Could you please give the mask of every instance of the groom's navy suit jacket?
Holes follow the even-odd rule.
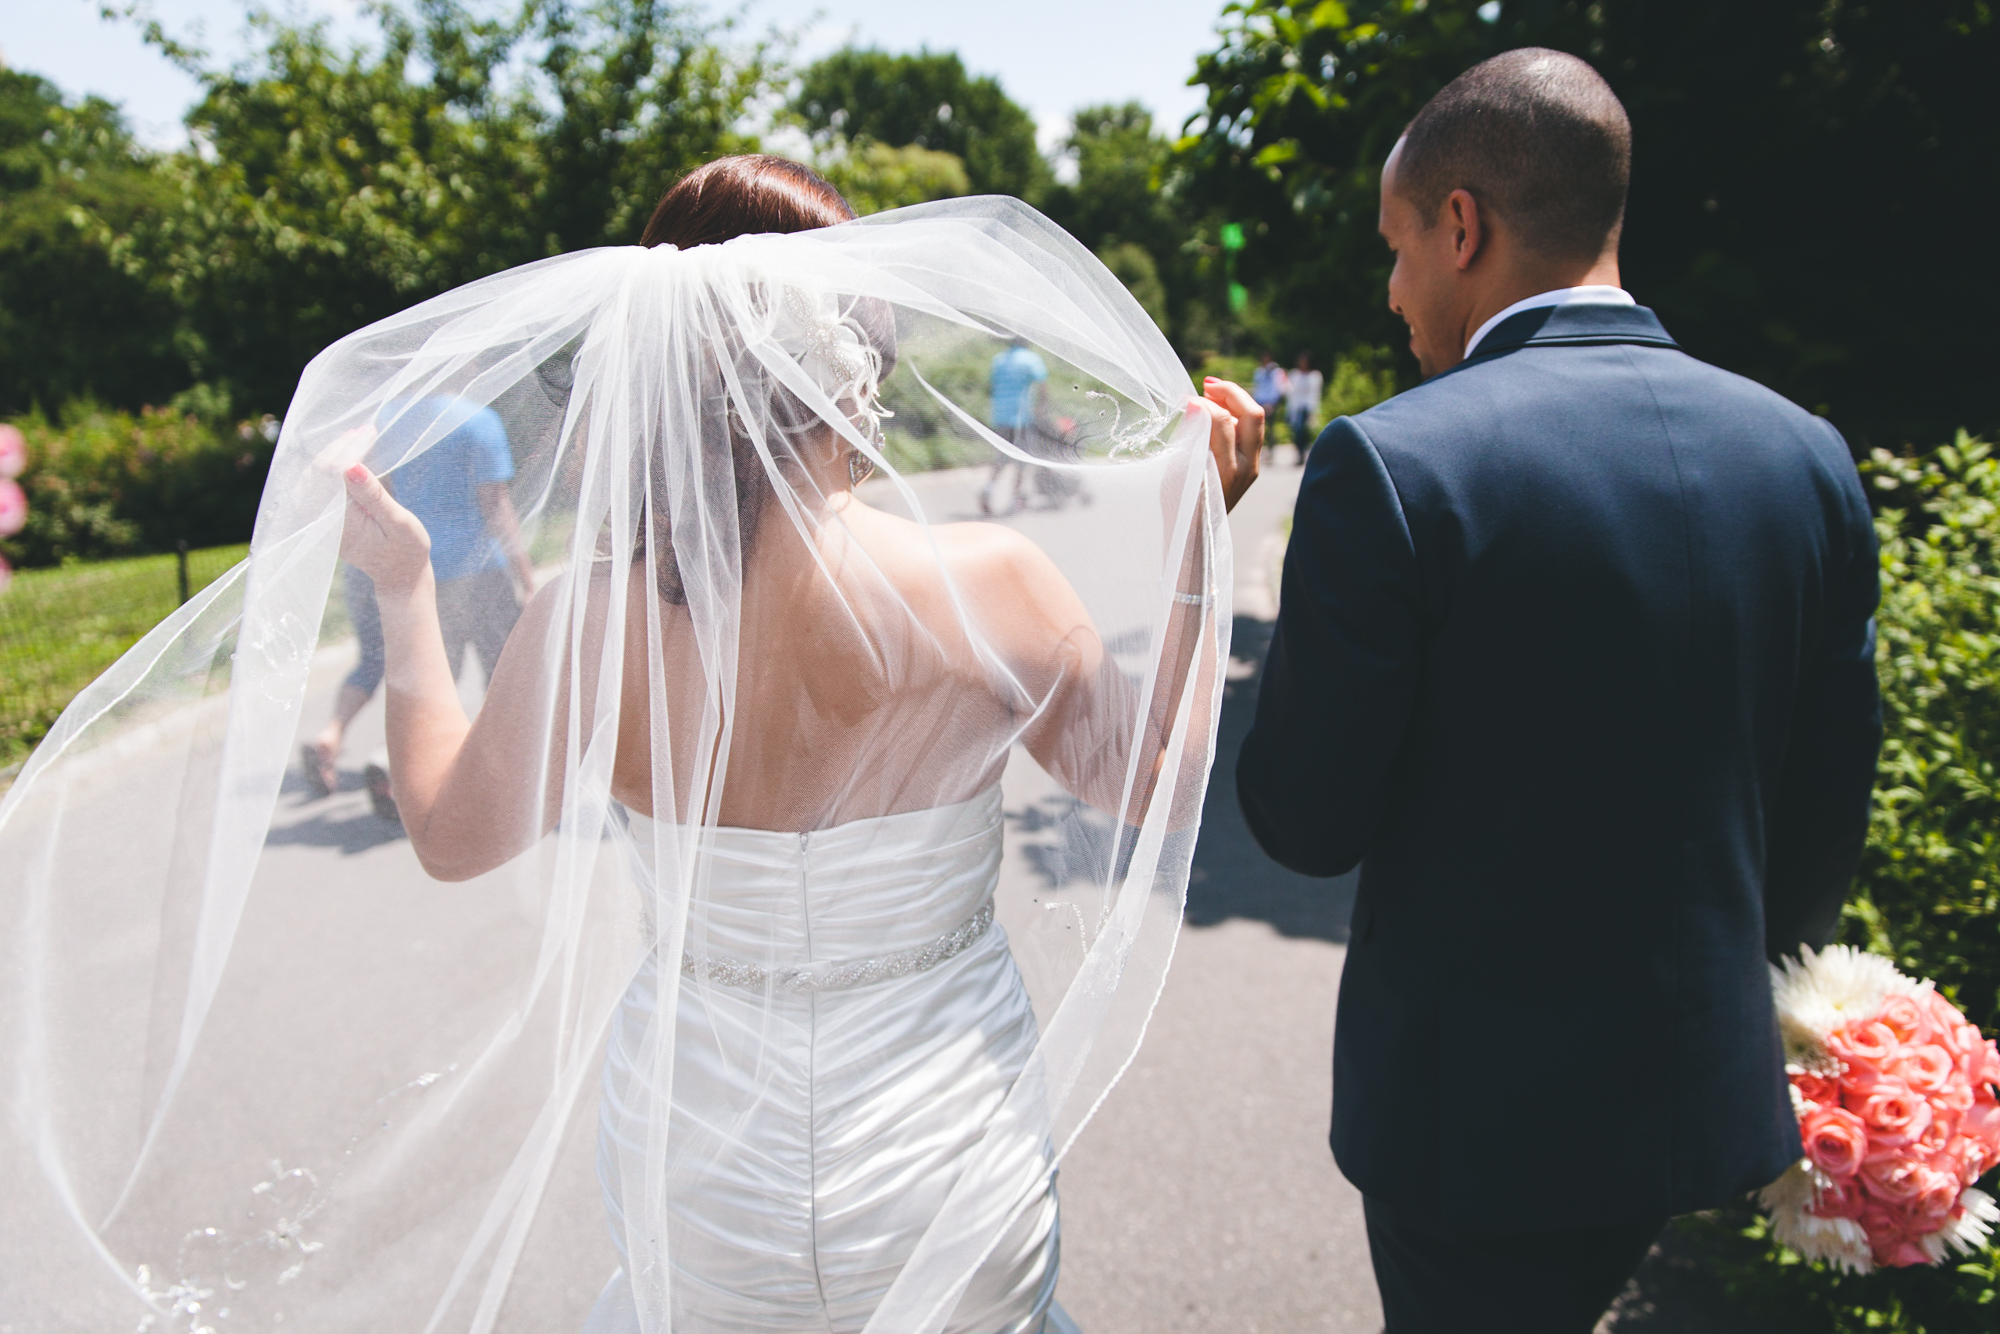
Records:
[[[1772,1180],[1799,1157],[1765,956],[1828,940],[1860,854],[1880,728],[1873,645],[1878,553],[1857,473],[1837,431],[1768,390],[1684,355],[1646,308],[1571,305],[1510,316],[1460,366],[1321,434],[1302,480],[1283,576],[1281,610],[1237,776],[1248,826],[1276,861],[1311,876],[1362,870],[1337,1013],[1332,1148],[1348,1179],[1401,1212],[1476,1231],[1541,1230],[1643,1221],[1711,1206]]]

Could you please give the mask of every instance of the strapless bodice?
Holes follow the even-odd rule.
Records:
[[[997,784],[965,802],[797,833],[728,828],[699,831],[631,815],[627,832],[643,900],[667,904],[691,864],[705,877],[691,895],[678,989],[667,990],[662,950],[650,951],[629,986],[607,1046],[598,1160],[614,1237],[632,1273],[671,1278],[672,1327],[712,1334],[858,1334],[945,1202],[968,1154],[988,1156],[1012,1221],[970,1281],[947,1327],[948,1334],[1024,1334],[1041,1329],[1053,1297],[1058,1261],[1058,1212],[1046,1138],[1029,1117],[996,1118],[1036,1042],[1035,1018],[992,907],[1003,843],[1001,795]],[[623,1276],[608,1288],[586,1334],[638,1334],[632,1286]],[[662,1004],[673,1004],[671,1082],[657,1043],[670,1033],[658,1020]]]
[[[853,821],[821,830],[798,833],[722,827],[699,832],[632,814],[627,817],[635,866],[651,923],[657,893],[656,840],[663,835],[685,849],[699,836],[708,855],[706,884],[696,891],[687,926],[686,957],[711,964],[718,980],[731,983],[730,963],[771,971],[783,980],[856,985],[900,975],[989,914],[1002,847],[1001,790],[997,783],[968,800],[944,806]]]

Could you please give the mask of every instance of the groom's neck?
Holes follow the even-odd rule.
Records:
[[[1495,262],[1473,291],[1456,344],[1461,348],[1486,321],[1515,303],[1546,292],[1582,286],[1601,285],[1623,287],[1615,248],[1592,261],[1553,262],[1520,253],[1483,256]]]

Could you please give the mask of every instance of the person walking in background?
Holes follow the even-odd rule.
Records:
[[[1311,353],[1302,350],[1298,355],[1295,368],[1286,375],[1287,418],[1291,440],[1299,451],[1301,460],[1312,443],[1313,433],[1317,426],[1320,404],[1324,389],[1324,378],[1321,372],[1313,368]]]
[[[392,464],[441,420],[449,428],[445,437],[383,478],[401,504],[419,517],[430,536],[430,554],[448,663],[456,674],[471,648],[489,678],[535,579],[508,490],[515,468],[503,423],[491,408],[467,409],[454,398],[443,396],[391,404],[373,452]],[[337,765],[347,729],[382,683],[385,661],[381,624],[372,583],[359,569],[343,565],[343,594],[361,651],[360,661],[340,688],[331,721],[302,751],[302,768],[310,791],[323,798],[338,787]],[[371,764],[364,778],[378,815],[395,816],[385,768]]]
[[[1626,111],[1601,77],[1577,57],[1528,47],[1487,60],[1447,86],[1410,123],[1381,175],[1381,230],[1395,256],[1388,303],[1406,322],[1425,383],[1328,429],[1314,447],[1296,503],[1280,609],[1236,779],[1248,827],[1276,861],[1314,877],[1362,869],[1337,1005],[1331,1143],[1340,1169],[1360,1190],[1388,1334],[1589,1334],[1671,1216],[1719,1206],[1777,1178],[1802,1156],[1766,960],[1830,940],[1864,843],[1880,732],[1873,628],[1879,566],[1869,510],[1847,447],[1834,427],[1761,386],[1691,358],[1621,285],[1618,253],[1632,142]]]
[[[994,357],[989,374],[990,411],[991,423],[997,433],[1017,446],[1025,445],[1042,407],[1048,370],[1040,356],[1018,339]],[[981,493],[981,508],[988,516],[1000,512],[996,507],[1001,480],[1011,465],[1014,472],[1013,492],[1005,511],[1010,513],[1025,507],[1025,464],[1002,453]]]
[[[1260,361],[1253,374],[1252,397],[1265,414],[1267,421],[1276,419],[1282,415],[1280,410],[1286,399],[1289,386],[1286,370],[1278,365],[1269,350],[1260,352]],[[1267,441],[1266,449],[1275,442]]]

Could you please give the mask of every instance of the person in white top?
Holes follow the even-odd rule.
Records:
[[[1287,376],[1288,422],[1291,438],[1302,454],[1311,445],[1313,429],[1317,426],[1318,411],[1324,388],[1324,378],[1321,372],[1313,368],[1310,352],[1300,351],[1295,368]]]

